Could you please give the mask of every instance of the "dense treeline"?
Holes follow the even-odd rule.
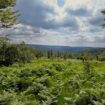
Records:
[[[30,62],[34,56],[32,52],[31,48],[27,47],[24,43],[18,44],[12,44],[8,41],[9,40],[2,37],[1,39],[2,39],[0,42],[0,65],[8,65],[12,64],[16,62],[20,62],[25,63],[26,62]]]
[[[4,37],[0,37],[0,65],[5,65],[7,66],[17,62],[24,63],[33,61],[31,60],[33,59],[37,58],[36,59],[44,57],[46,58],[53,59],[57,58],[58,60],[58,58],[63,59],[80,59],[84,61],[86,60],[90,60],[97,59],[95,60],[105,61],[105,54],[104,50],[103,52],[99,54],[100,53],[95,54],[88,51],[79,53],[63,52],[50,50],[46,51],[35,49],[30,47],[23,42],[19,44],[11,44],[8,38]]]

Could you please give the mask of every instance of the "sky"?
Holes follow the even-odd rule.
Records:
[[[105,17],[100,11],[104,9],[105,7],[105,0],[17,0],[16,5],[16,10],[19,10],[20,15],[18,18],[19,23],[16,25],[11,29],[2,29],[0,32],[2,34],[10,34],[8,35],[13,42],[18,43],[23,41],[28,44],[32,44],[49,45],[55,45],[72,46],[101,47],[105,47],[105,29],[101,27],[101,24],[105,23],[104,20]]]

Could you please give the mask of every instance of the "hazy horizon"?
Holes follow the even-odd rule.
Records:
[[[28,45],[41,46],[45,46],[58,47],[69,47],[73,48],[71,47],[78,48],[105,48],[105,47],[100,47],[94,46],[96,47],[84,46],[77,46],[79,45],[73,46],[61,45],[53,45],[41,44],[26,44]]]

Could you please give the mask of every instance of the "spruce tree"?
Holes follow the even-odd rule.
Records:
[[[1,28],[6,29],[11,28],[15,23],[16,25],[16,22],[17,12],[13,10],[15,10],[14,7],[16,3],[16,0],[0,0],[0,30]],[[3,36],[5,35],[0,35],[0,63],[1,65],[5,63],[6,63],[6,51],[8,43],[8,38],[6,37]]]
[[[8,28],[15,24],[16,24],[16,22],[17,12],[12,10],[15,10],[13,9],[16,3],[16,0],[0,0],[0,28]]]

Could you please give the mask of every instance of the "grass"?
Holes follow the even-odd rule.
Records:
[[[105,62],[91,61],[90,60],[90,64],[88,68],[86,68],[83,62],[79,60],[66,60],[56,59],[52,60],[46,59],[37,59],[39,60],[34,60],[30,63],[24,64],[13,64],[12,66],[6,67],[1,67],[0,70],[0,105],[105,105]],[[89,73],[86,69],[90,69]]]

